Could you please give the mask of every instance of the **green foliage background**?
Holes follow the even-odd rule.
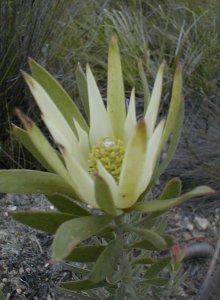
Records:
[[[137,106],[140,115],[143,107],[143,92],[138,74],[137,61],[141,58],[151,86],[159,64],[164,58],[167,65],[164,87],[166,94],[161,112],[167,108],[167,101],[169,94],[169,84],[173,70],[178,60],[182,62],[184,70],[184,90],[187,112],[182,141],[175,158],[168,171],[171,175],[179,175],[186,178],[190,181],[207,180],[215,185],[220,173],[219,152],[213,149],[219,149],[219,118],[220,114],[219,105],[219,48],[220,6],[218,0],[204,1],[191,0],[167,1],[130,0],[118,1],[111,0],[99,1],[72,1],[68,0],[54,1],[17,1],[3,0],[0,5],[1,22],[0,31],[0,53],[1,57],[0,68],[0,134],[1,138],[0,147],[0,168],[18,168],[23,167],[40,168],[37,164],[14,139],[10,132],[10,122],[18,122],[14,115],[14,107],[20,107],[37,121],[38,112],[25,85],[20,73],[20,69],[26,70],[28,56],[32,57],[49,70],[63,85],[78,104],[78,93],[75,82],[75,69],[79,61],[85,69],[85,63],[89,62],[102,88],[103,96],[106,90],[105,78],[107,62],[106,57],[108,45],[112,32],[116,32],[119,38],[126,89],[129,93],[132,86],[136,85]],[[178,163],[178,171],[175,164]]]

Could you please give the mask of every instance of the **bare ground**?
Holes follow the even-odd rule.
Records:
[[[50,262],[52,236],[46,234],[23,225],[16,222],[8,215],[8,211],[45,210],[51,210],[53,209],[43,196],[20,195],[8,194],[1,197],[0,202],[0,291],[2,288],[7,300],[21,299],[23,294],[29,299],[42,300],[61,299],[75,299],[59,292],[56,287],[58,287],[60,282],[72,279],[72,273],[60,264],[51,265]],[[170,211],[167,216],[169,222],[168,231],[182,245],[188,245],[195,242],[207,242],[215,246],[220,216],[220,206],[214,202],[210,203],[199,200],[193,200],[186,204]],[[189,299],[193,299],[201,286],[208,269],[210,259],[202,259],[198,258],[189,260],[183,263],[182,269],[182,273],[187,272],[188,275],[186,281],[181,284],[183,294]],[[198,217],[203,218],[207,222],[203,229],[199,224]]]

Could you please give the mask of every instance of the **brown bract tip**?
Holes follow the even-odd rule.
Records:
[[[100,177],[100,176],[97,171],[94,171],[92,174],[93,176],[99,179]]]
[[[117,35],[115,31],[112,35],[112,42],[117,42],[117,38],[118,40]]]
[[[216,191],[214,190],[215,189],[209,188],[209,192],[208,190],[207,195],[212,195],[216,193]]]
[[[176,72],[177,74],[182,72],[183,67],[181,62],[178,62],[176,66]]]
[[[58,262],[58,261],[53,258],[52,257],[49,261],[49,264],[53,265],[54,264]]]
[[[30,57],[28,57],[27,61],[28,59],[28,64],[30,65],[33,61],[34,60]]]
[[[34,124],[32,120],[22,112],[23,111],[18,108],[16,108],[15,111],[15,113],[19,119],[20,119],[27,130],[31,130],[32,129]]]
[[[147,129],[146,123],[144,119],[144,117],[143,117],[139,119],[137,125],[139,129],[144,130],[146,131]]]

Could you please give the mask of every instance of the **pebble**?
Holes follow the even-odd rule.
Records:
[[[17,210],[17,206],[13,205],[9,205],[8,208],[9,211],[16,211]]]
[[[189,221],[188,217],[184,217],[185,228],[189,230],[189,231],[193,231],[194,227],[194,225]]]
[[[3,237],[8,235],[6,231],[4,230],[0,230],[0,236],[2,236]]]
[[[22,289],[18,288],[17,287],[16,291],[18,295],[21,295],[22,291]]]
[[[4,288],[5,284],[4,283],[0,283],[0,290],[2,290]]]
[[[188,232],[186,231],[187,232],[183,232],[184,241],[188,241],[192,239],[192,235]]]
[[[206,218],[196,217],[195,217],[194,221],[197,228],[197,229],[201,230],[205,230],[211,227],[210,223]]]
[[[199,239],[200,238],[204,238],[204,234],[199,231],[195,229],[192,231],[192,236],[195,238]]]

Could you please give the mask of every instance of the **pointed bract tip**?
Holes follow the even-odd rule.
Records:
[[[35,87],[35,83],[33,79],[30,74],[29,74],[26,72],[22,70],[21,71],[22,75],[27,83],[27,84],[33,88]]]
[[[34,60],[30,57],[29,56],[27,60],[29,65],[31,65],[32,64]]]
[[[20,70],[20,71],[23,77],[25,78],[26,74],[27,75],[29,74],[27,73],[21,69]]]
[[[140,133],[142,137],[145,141],[147,138],[147,126],[145,121],[143,117],[139,119],[137,123],[137,129],[139,133],[139,135]]]
[[[216,193],[217,192],[213,189],[209,187],[207,191],[207,195],[212,195]]]
[[[183,67],[181,62],[178,62],[176,66],[176,70],[175,73],[177,74],[182,73],[182,71]]]
[[[116,33],[115,31],[112,35],[111,41],[114,43],[117,43],[118,38]]]
[[[27,130],[31,130],[32,129],[34,124],[32,120],[21,111],[20,109],[16,108],[15,111],[16,116],[21,120],[24,126]]]
[[[100,179],[101,177],[97,171],[94,171],[92,174],[95,178]]]
[[[145,128],[146,130],[147,125],[146,127],[146,123],[144,117],[142,117],[138,120],[137,125],[139,128]]]
[[[90,66],[88,62],[86,65],[86,73],[91,72]]]
[[[165,60],[163,60],[159,67],[159,71],[163,72],[166,64]]]
[[[83,72],[82,67],[80,63],[81,62],[78,62],[76,68],[76,72]]]

